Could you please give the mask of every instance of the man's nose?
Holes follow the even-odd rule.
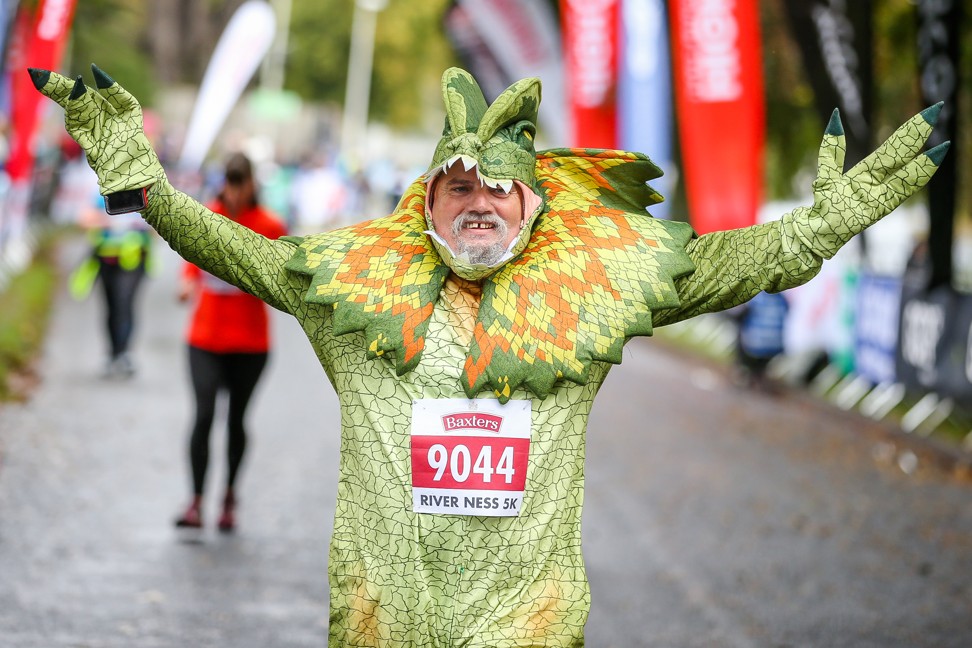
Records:
[[[490,200],[490,195],[486,188],[482,187],[474,190],[471,197],[470,209],[477,211],[488,212],[493,212],[492,204]]]

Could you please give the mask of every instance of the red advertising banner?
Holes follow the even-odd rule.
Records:
[[[754,225],[761,198],[764,166],[765,116],[757,0],[672,0],[669,4],[672,35],[676,108],[690,222],[699,234]]]
[[[616,108],[616,99],[619,41],[618,22],[621,0],[561,0],[565,62],[565,88],[570,117],[570,146],[613,149],[618,147]]]
[[[50,103],[34,87],[25,69],[12,69],[11,150],[6,169],[14,182],[22,182],[30,177],[34,164],[33,143],[42,106]],[[33,25],[26,38],[26,42],[17,45],[23,53],[23,61],[29,67],[52,70],[60,65],[75,7],[75,0],[42,0],[35,11]]]

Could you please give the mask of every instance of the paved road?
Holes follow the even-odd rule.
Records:
[[[668,647],[910,646],[961,647],[972,646],[972,485],[955,481],[921,458],[910,476],[898,468],[884,428],[800,397],[777,398],[735,391],[716,369],[664,352],[658,343],[635,341],[603,389],[590,426],[584,535],[594,602],[586,639],[593,648]],[[99,304],[59,298],[41,368],[43,384],[29,404],[0,407],[0,648],[217,647],[247,648],[324,646],[327,620],[326,549],[333,512],[337,458],[337,402],[298,327],[282,315],[274,320],[278,346],[250,417],[251,445],[241,488],[241,530],[230,538],[209,531],[199,543],[177,538],[170,521],[185,502],[189,473],[184,459],[189,397],[181,335],[187,312],[173,300],[176,259],[166,252],[161,272],[144,291],[136,346],[140,371],[131,383],[97,379],[104,347],[98,330]]]

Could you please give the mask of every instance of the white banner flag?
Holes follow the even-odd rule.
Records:
[[[249,0],[240,7],[231,19],[219,40],[204,76],[189,125],[180,159],[181,170],[198,170],[227,117],[272,44],[275,33],[275,16],[270,5],[262,0]]]

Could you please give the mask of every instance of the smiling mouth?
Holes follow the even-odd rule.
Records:
[[[495,224],[486,222],[470,222],[463,225],[463,229],[473,229],[486,230],[495,229]]]

